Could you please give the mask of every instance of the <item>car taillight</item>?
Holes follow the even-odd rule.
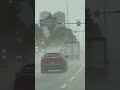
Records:
[[[42,59],[41,62],[43,64],[48,64],[49,62],[50,61],[46,59]]]
[[[57,60],[57,64],[63,64],[64,63],[64,59],[61,57],[60,56]]]
[[[52,64],[50,63],[59,64],[63,64],[64,62],[64,58],[62,57],[50,57],[48,58],[42,58],[41,63],[42,64]]]

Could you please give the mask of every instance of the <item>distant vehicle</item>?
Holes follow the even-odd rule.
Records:
[[[35,90],[35,65],[33,64],[28,64],[30,65],[25,65],[19,73],[16,73],[14,84],[14,90]]]
[[[44,54],[44,55],[41,60],[41,73],[45,73],[49,70],[61,70],[65,72],[66,70],[67,72],[67,63],[66,58],[67,56],[62,55],[64,54],[58,53],[48,53]]]
[[[80,49],[79,42],[65,42],[65,55],[69,57],[69,59],[71,59],[74,60],[72,59],[76,60],[80,60]]]

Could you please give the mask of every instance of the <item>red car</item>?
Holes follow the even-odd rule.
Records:
[[[64,57],[64,55],[60,53],[47,53],[43,56],[45,57],[42,57],[41,62],[41,73],[44,73],[48,71],[49,70],[58,70],[67,71],[67,64],[66,57]]]

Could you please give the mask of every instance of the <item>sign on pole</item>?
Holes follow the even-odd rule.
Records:
[[[81,22],[80,24],[80,21],[77,21],[77,26],[80,26]]]
[[[41,19],[40,22],[40,26],[45,26],[50,27],[54,27],[56,24],[54,20],[50,18],[51,19],[44,19],[46,20]]]
[[[44,20],[40,20],[40,26],[44,26]]]

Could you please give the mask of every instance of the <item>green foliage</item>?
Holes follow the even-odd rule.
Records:
[[[73,34],[72,30],[70,29],[68,29],[64,27],[60,27],[58,28],[52,33],[51,34],[48,39],[49,40],[49,44],[52,45],[53,43],[58,46],[59,45],[64,45],[65,39],[66,37],[66,41],[76,41],[76,38]]]
[[[60,45],[64,45],[65,40],[68,41],[77,41],[76,38],[73,33],[72,30],[65,27],[64,26],[64,21],[61,25],[60,27],[59,25],[59,27],[55,29],[55,25],[54,27],[48,27],[48,28],[50,35],[48,38],[45,38],[45,35],[44,35],[42,30],[36,23],[35,28],[35,36],[36,43],[37,47],[38,45],[44,47],[48,47],[54,45],[59,46]],[[46,19],[51,18],[56,22],[57,22],[56,17],[55,17],[50,14]],[[42,44],[43,41],[45,43],[44,46]]]
[[[36,24],[35,27],[35,42],[36,46],[41,47],[42,47],[42,42],[45,42],[45,37],[42,30],[39,26],[39,25]]]

